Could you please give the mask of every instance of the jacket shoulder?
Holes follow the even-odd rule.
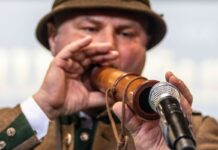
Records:
[[[218,149],[218,124],[216,119],[209,116],[205,116],[200,113],[194,113],[192,117],[193,129],[196,139],[197,144],[197,148],[198,150],[213,149]]]

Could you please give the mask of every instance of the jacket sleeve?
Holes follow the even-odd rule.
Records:
[[[23,149],[21,150],[30,149],[32,148],[41,142],[37,139],[35,131],[33,131],[33,130],[22,112],[19,105],[14,108],[9,109],[11,108],[0,109],[0,150],[4,149],[8,150],[9,149],[14,149],[18,150]]]
[[[218,125],[217,121],[213,118],[207,116],[195,115],[197,116],[193,116],[193,126],[196,139],[197,145],[197,150],[218,150]]]

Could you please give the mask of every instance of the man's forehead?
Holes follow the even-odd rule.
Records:
[[[123,16],[110,15],[106,15],[100,14],[101,15],[95,14],[90,14],[88,15],[81,15],[77,17],[75,17],[75,22],[81,23],[82,22],[90,22],[97,25],[99,24],[99,25],[103,23],[105,24],[114,23],[115,25],[128,26],[135,26],[141,24],[142,24],[142,22],[134,19],[132,18],[127,17]]]

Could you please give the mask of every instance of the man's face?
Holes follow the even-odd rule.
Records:
[[[115,62],[114,66],[124,71],[128,72],[141,73],[144,66],[145,60],[146,46],[148,41],[148,37],[146,33],[145,29],[142,24],[142,20],[137,19],[137,20],[132,17],[128,17],[128,14],[120,14],[118,15],[114,13],[101,13],[92,12],[88,13],[85,13],[77,15],[73,14],[61,24],[55,34],[55,39],[53,44],[52,53],[56,54],[64,47],[68,44],[75,40],[81,39],[89,34],[93,39],[91,44],[100,43],[110,43],[112,47],[112,50],[116,50],[119,54],[119,59]]]

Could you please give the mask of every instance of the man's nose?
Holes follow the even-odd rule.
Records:
[[[101,34],[100,37],[99,41],[100,39],[100,42],[106,43],[110,43],[112,48],[112,49],[116,49],[117,45],[115,33],[114,33],[113,29],[108,29],[104,30]]]

